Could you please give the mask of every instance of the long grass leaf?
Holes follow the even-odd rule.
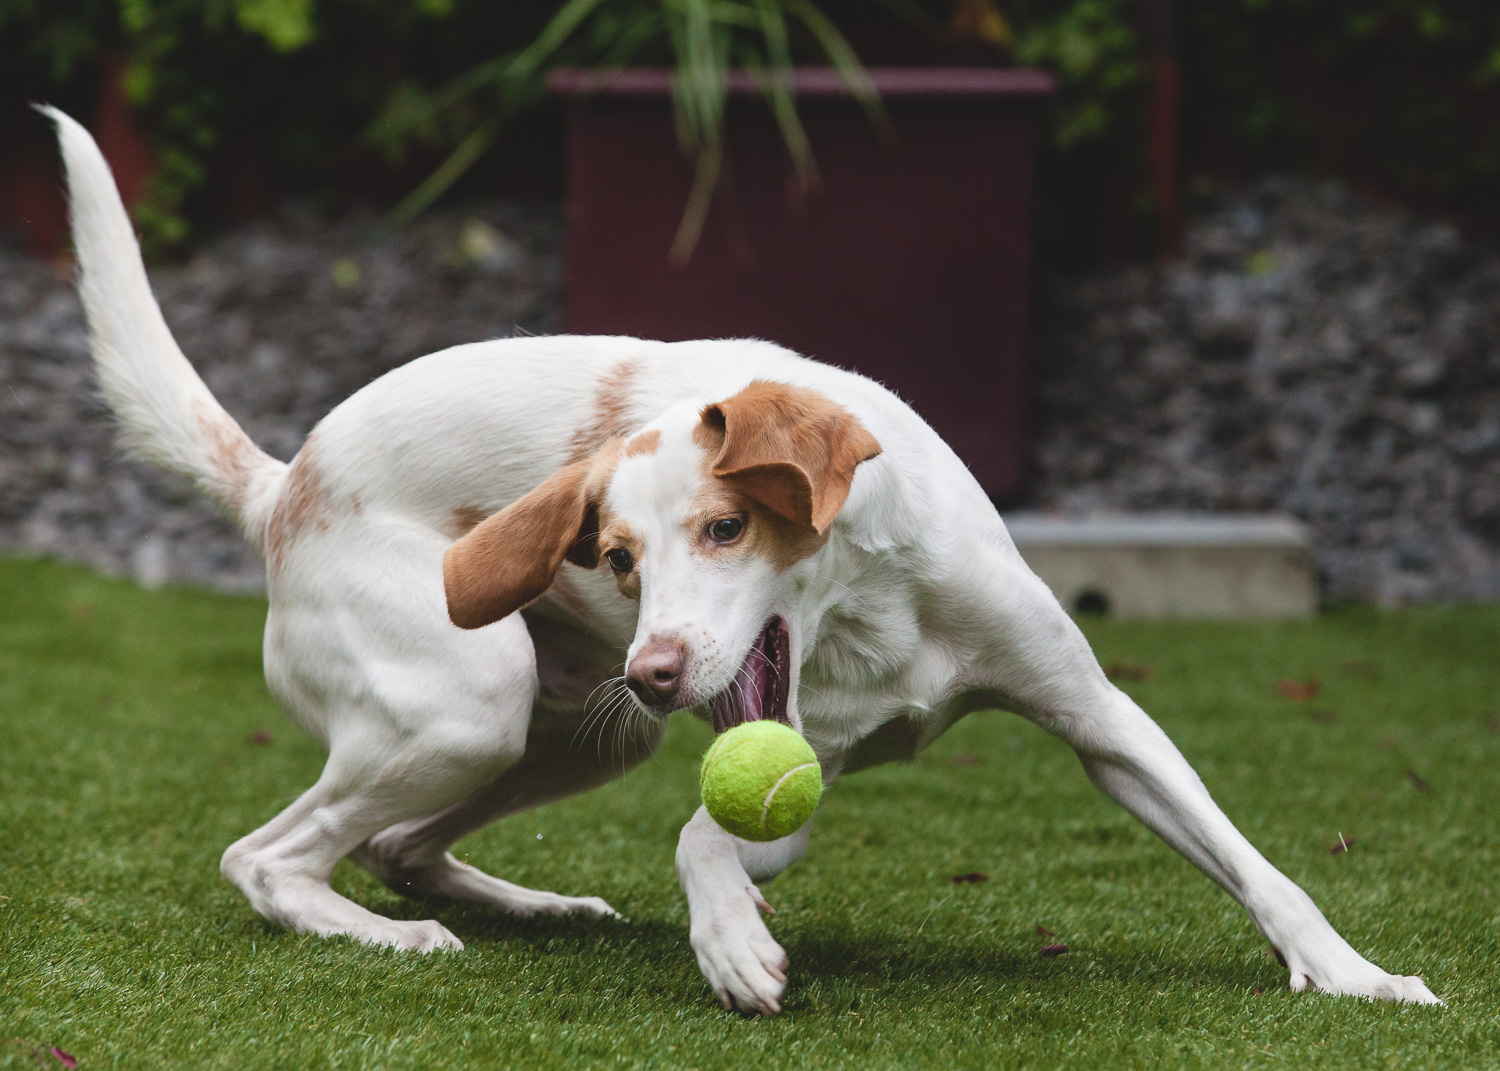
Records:
[[[761,33],[766,46],[767,70],[757,72],[754,57],[746,55],[745,67],[757,78],[761,92],[772,112],[800,182],[806,187],[817,183],[816,162],[796,105],[794,75],[790,38],[783,7],[777,0],[757,0]]]
[[[846,39],[820,9],[808,0],[782,0],[788,9],[814,36],[852,93],[863,106],[869,120],[880,132],[888,134],[891,129],[890,120],[872,78]]]
[[[397,227],[407,225],[428,208],[462,176],[494,143],[503,124],[499,117],[488,120],[473,131],[435,171],[387,214],[383,223],[388,226]]]

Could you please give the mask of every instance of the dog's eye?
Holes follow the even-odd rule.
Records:
[[[709,524],[708,531],[710,538],[719,543],[730,543],[737,539],[743,530],[744,524],[743,520],[737,517],[730,517],[717,520]]]
[[[633,560],[629,551],[623,548],[616,547],[606,552],[605,557],[613,571],[619,574],[626,574],[633,568]]]

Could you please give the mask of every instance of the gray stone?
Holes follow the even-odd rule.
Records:
[[[557,204],[510,204],[433,216],[398,234],[379,233],[360,218],[330,223],[299,206],[209,242],[185,263],[152,270],[152,284],[182,348],[229,411],[274,457],[291,458],[317,420],[361,385],[410,359],[460,342],[557,330],[560,214]],[[69,276],[0,241],[0,549],[73,558],[148,584],[187,582],[245,591],[263,584],[260,562],[231,526],[183,480],[124,459],[91,377],[83,317]],[[475,235],[468,261],[453,255],[466,226]],[[345,260],[357,264],[357,280],[340,268]]]
[[[1035,376],[1034,506],[1053,511],[1140,510],[1288,511],[1308,523],[1322,598],[1385,601],[1494,598],[1500,578],[1500,346],[1500,252],[1447,224],[1364,202],[1341,185],[1275,177],[1223,196],[1190,226],[1180,257],[1169,263],[1053,279],[1045,286]]]

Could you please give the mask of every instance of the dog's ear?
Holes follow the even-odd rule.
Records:
[[[697,438],[714,459],[711,471],[784,518],[824,535],[846,500],[857,465],[882,453],[880,444],[846,409],[814,390],[790,385],[756,380],[734,396],[703,409]]]
[[[596,483],[593,457],[568,465],[526,495],[486,519],[449,547],[443,558],[443,580],[450,619],[461,628],[473,629],[498,621],[543,595],[564,559],[589,569],[598,565],[598,518],[589,490]]]

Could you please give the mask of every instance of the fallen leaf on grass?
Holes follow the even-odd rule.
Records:
[[[952,883],[958,884],[967,883],[980,883],[989,881],[988,875],[978,871],[956,875],[951,878]]]
[[[65,1051],[54,1045],[50,1050],[52,1056],[66,1068],[73,1069],[77,1067],[77,1059]]]
[[[1065,944],[1052,944],[1041,947],[1040,954],[1044,957],[1054,957],[1066,953],[1069,947]]]
[[[249,735],[249,742],[254,745],[266,745],[272,743],[272,736],[270,732],[266,730],[258,730]]]
[[[979,765],[980,759],[975,755],[968,753],[959,753],[950,757],[949,761],[951,765],[958,767],[973,767]]]
[[[1359,660],[1347,659],[1340,662],[1340,668],[1348,675],[1365,679],[1376,679],[1379,675],[1379,670],[1377,666],[1370,662]]]
[[[1304,682],[1291,679],[1281,679],[1275,686],[1275,694],[1282,698],[1294,701],[1308,701],[1314,699],[1320,691],[1321,683],[1317,677],[1313,677]]]
[[[1347,852],[1356,842],[1356,838],[1352,836],[1346,837],[1341,836],[1339,842],[1333,845],[1329,850],[1328,854],[1333,855],[1341,854]]]
[[[1143,664],[1139,664],[1120,662],[1112,662],[1104,667],[1105,675],[1112,681],[1145,681],[1151,679],[1154,674],[1151,668]]]
[[[1317,708],[1312,713],[1312,720],[1316,723],[1322,725],[1328,725],[1333,724],[1336,720],[1336,713],[1330,709],[1324,708]]]
[[[1035,929],[1036,934],[1042,936],[1055,936],[1054,932],[1039,924]]]
[[[1256,995],[1262,995],[1264,992],[1263,988],[1259,986],[1253,987],[1253,993]]]
[[[1384,750],[1390,750],[1395,746],[1397,742],[1394,735],[1388,735],[1379,740],[1379,746]]]
[[[1425,794],[1430,792],[1430,784],[1423,778],[1413,770],[1406,770],[1406,778],[1418,792]]]

